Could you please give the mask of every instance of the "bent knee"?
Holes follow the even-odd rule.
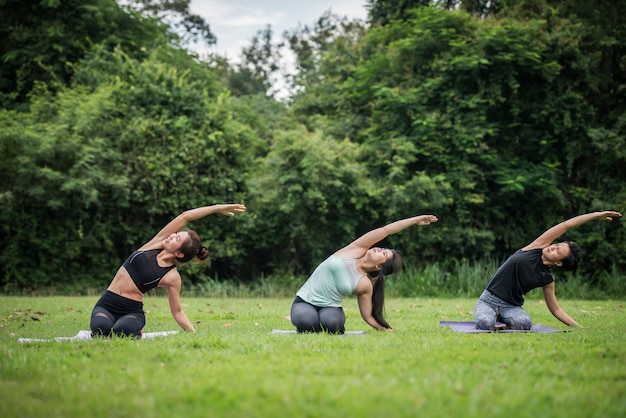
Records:
[[[491,330],[495,324],[495,321],[491,320],[483,319],[476,319],[475,323],[476,325],[476,329],[483,330]]]
[[[292,324],[296,327],[298,332],[320,332],[321,330],[319,321],[303,319],[298,320],[292,320]]]
[[[92,337],[107,337],[111,336],[112,332],[112,327],[108,325],[99,324],[95,323],[91,323],[90,329],[92,333]]]
[[[531,330],[532,326],[532,320],[529,318],[526,318],[522,319],[518,319],[510,324],[511,329],[522,330],[528,331]]]

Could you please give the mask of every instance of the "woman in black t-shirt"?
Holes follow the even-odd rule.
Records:
[[[502,264],[487,285],[476,304],[474,314],[477,329],[492,330],[503,328],[530,330],[532,326],[532,319],[522,307],[524,300],[523,295],[535,288],[541,287],[547,307],[556,318],[568,326],[580,326],[577,322],[561,309],[555,296],[555,285],[551,270],[552,265],[558,267],[565,271],[575,271],[582,251],[575,242],[569,241],[553,244],[551,243],[570,229],[596,219],[610,221],[614,217],[622,217],[621,213],[613,211],[602,211],[577,216],[550,228],[528,245],[517,251]],[[500,327],[496,327],[496,320],[506,325]]]

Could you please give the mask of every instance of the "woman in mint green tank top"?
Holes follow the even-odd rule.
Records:
[[[388,330],[392,329],[383,316],[384,292],[384,277],[399,270],[401,266],[401,257],[395,250],[372,246],[387,237],[413,225],[427,225],[438,221],[435,215],[421,215],[400,220],[368,232],[345,247],[337,251],[318,266],[298,292],[291,308],[291,320],[299,332],[326,332],[343,334],[345,330],[345,315],[341,306],[344,298],[350,295],[356,295],[360,312],[366,323],[378,330]]]

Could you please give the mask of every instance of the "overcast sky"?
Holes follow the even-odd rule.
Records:
[[[281,39],[283,31],[296,29],[300,25],[311,25],[326,11],[331,10],[332,13],[352,19],[356,18],[366,21],[367,13],[365,8],[366,0],[217,0],[191,0],[190,7],[191,13],[199,15],[208,23],[212,32],[217,38],[217,44],[209,50],[207,46],[201,46],[196,52],[200,53],[213,52],[226,57],[231,61],[237,61],[242,48],[250,45],[252,37],[256,35],[259,30],[263,30],[270,24],[273,31],[273,42],[277,42]]]

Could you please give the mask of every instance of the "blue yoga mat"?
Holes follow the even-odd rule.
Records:
[[[561,330],[553,328],[543,326],[539,324],[534,324],[530,331],[520,330],[511,330],[509,329],[492,331],[488,330],[482,330],[476,329],[475,322],[464,322],[444,321],[440,321],[440,326],[444,327],[448,327],[453,330],[457,332],[468,333],[488,333],[495,332],[499,333],[522,332],[529,333],[527,332],[542,333],[569,332],[567,330]],[[496,323],[496,325],[504,325],[500,323]]]

